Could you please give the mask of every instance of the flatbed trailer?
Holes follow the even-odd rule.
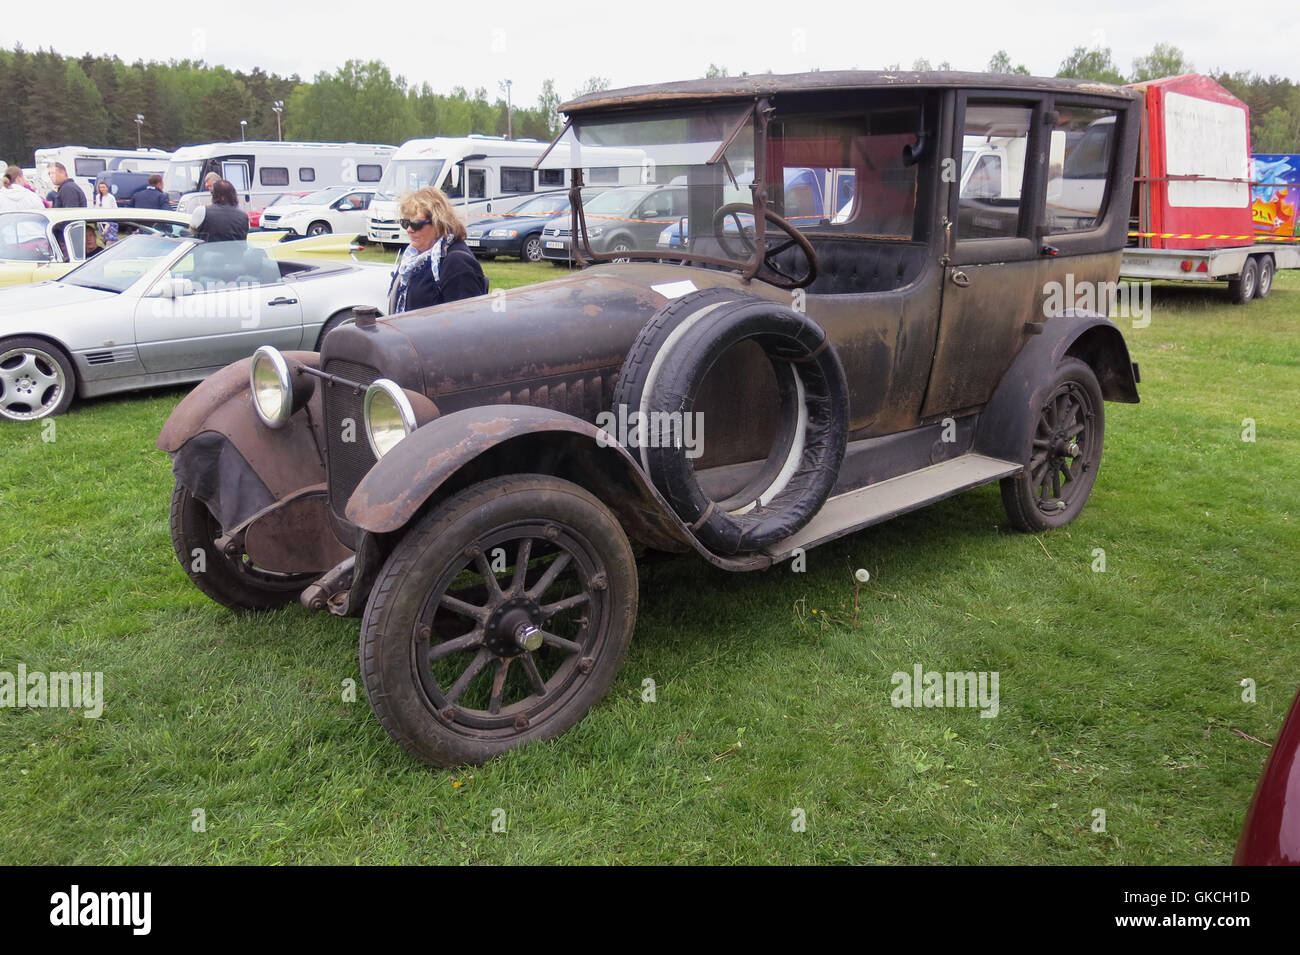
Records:
[[[1191,282],[1205,284],[1227,280],[1230,294],[1235,301],[1244,305],[1254,298],[1264,298],[1270,293],[1275,272],[1281,269],[1300,269],[1300,247],[1290,243],[1266,242],[1249,246],[1203,249],[1175,249],[1131,248],[1124,250],[1121,267],[1121,276],[1129,279]]]

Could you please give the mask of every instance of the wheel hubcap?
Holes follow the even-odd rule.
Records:
[[[67,384],[62,369],[52,357],[40,351],[20,349],[0,354],[0,413],[12,419],[24,420],[42,417],[59,404]]]

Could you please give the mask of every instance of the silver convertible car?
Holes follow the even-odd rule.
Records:
[[[350,319],[353,307],[370,306],[386,312],[390,275],[387,266],[320,259],[312,261],[276,260],[261,247],[243,242],[211,242],[157,235],[136,235],[116,243],[57,280],[0,290],[0,419],[30,420],[64,412],[75,394],[83,398],[120,391],[196,381],[268,344],[282,350],[316,350],[327,332]]]

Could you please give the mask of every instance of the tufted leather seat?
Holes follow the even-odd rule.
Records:
[[[844,294],[877,292],[898,289],[910,283],[921,273],[925,260],[926,248],[923,244],[906,242],[885,242],[817,236],[809,236],[818,256],[818,277],[808,289],[809,294]],[[777,256],[782,269],[796,275],[803,266],[803,254],[793,247]]]

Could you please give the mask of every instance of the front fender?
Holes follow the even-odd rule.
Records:
[[[673,551],[694,549],[712,563],[730,569],[754,569],[770,565],[771,559],[760,554],[728,559],[714,554],[700,544],[643,474],[629,453],[604,435],[595,425],[573,416],[545,408],[515,405],[488,405],[461,410],[436,419],[403,439],[368,472],[347,502],[346,519],[368,534],[391,534],[404,528],[430,500],[447,496],[479,480],[510,473],[549,473],[572,481],[592,492],[614,512],[630,537],[658,549]]]
[[[1046,323],[1043,328],[1019,353],[1001,380],[981,416],[974,444],[976,451],[987,456],[1027,464],[1031,455],[1032,427],[1046,399],[1045,390],[1052,382],[1057,366],[1065,357],[1076,357],[1088,364],[1097,376],[1105,400],[1138,403],[1135,374],[1122,333],[1108,318],[1098,314],[1070,310]]]
[[[272,429],[263,424],[254,408],[249,383],[250,357],[230,364],[203,381],[182,400],[167,420],[157,440],[157,447],[172,456],[175,476],[219,518],[224,529],[236,526],[269,504],[285,498],[304,487],[326,482],[320,389],[316,389],[305,410],[293,415],[282,429]],[[319,367],[319,355],[313,352],[289,351],[284,356],[314,368]]]

